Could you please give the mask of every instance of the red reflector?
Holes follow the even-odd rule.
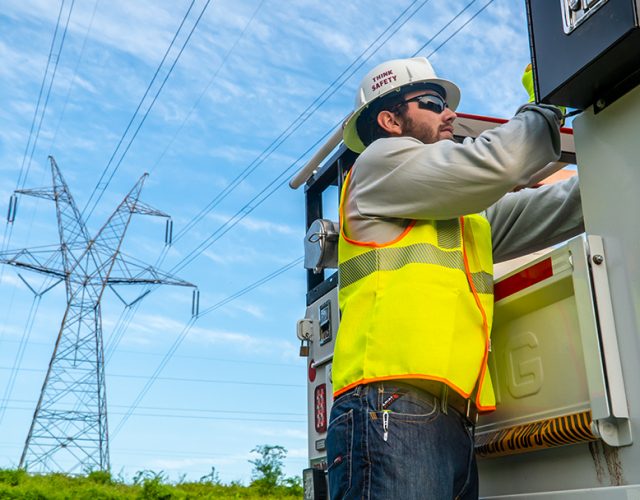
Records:
[[[327,428],[327,418],[326,395],[326,384],[319,384],[315,389],[314,397],[315,415],[315,430],[319,433],[326,432]]]
[[[314,367],[314,363],[315,363],[313,359],[311,359],[309,363],[308,374],[309,380],[310,382],[314,382],[316,378],[316,370]]]
[[[496,302],[546,279],[553,275],[552,262],[550,257],[544,260],[496,283],[494,290],[494,299]]]

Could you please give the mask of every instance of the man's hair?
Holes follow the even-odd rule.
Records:
[[[392,92],[392,93],[379,99],[363,110],[356,121],[356,129],[362,143],[367,146],[379,138],[389,137],[389,133],[378,124],[377,118],[379,113],[383,111],[389,111],[403,118],[408,108],[408,104],[404,102],[404,92]]]
[[[432,90],[438,92],[446,100],[446,91],[439,85],[432,83],[421,83],[423,84],[410,85],[402,88],[401,92],[393,92],[376,100],[363,110],[356,121],[356,130],[360,139],[365,146],[368,146],[377,139],[388,137],[391,135],[379,125],[377,119],[379,113],[383,111],[389,111],[402,118],[408,109],[408,105],[405,101],[405,95],[409,92],[420,90]]]

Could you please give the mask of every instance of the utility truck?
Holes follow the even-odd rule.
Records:
[[[640,140],[640,35],[639,24],[640,0],[528,0],[527,7],[537,101],[580,109],[571,128],[562,129],[562,158],[547,168],[532,184],[567,164],[578,164],[586,233],[557,247],[501,269],[494,277],[495,313],[489,364],[497,400],[497,411],[479,418],[475,431],[481,498],[600,499],[640,499],[640,256],[640,228],[635,218],[640,214]],[[307,274],[306,315],[296,326],[302,355],[307,357],[309,464],[303,475],[306,499],[327,498],[325,440],[332,400],[331,360],[339,323],[337,257],[339,190],[357,155],[340,144],[339,130],[291,181],[293,189],[305,183],[305,266]],[[459,113],[455,125],[456,140],[476,136],[504,120]]]

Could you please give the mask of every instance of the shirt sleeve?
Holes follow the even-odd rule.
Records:
[[[467,139],[462,144],[447,140],[427,145],[411,137],[398,137],[379,139],[369,146],[357,160],[351,192],[358,212],[364,217],[412,219],[449,219],[485,210],[518,185],[524,185],[535,172],[560,156],[560,137],[556,110],[545,106],[525,105],[515,117],[505,124],[485,132],[475,139]]]
[[[576,176],[568,180],[534,189],[526,189],[506,195],[486,211],[486,215],[491,225],[494,261],[500,262],[551,246],[583,232],[584,228],[578,177]]]

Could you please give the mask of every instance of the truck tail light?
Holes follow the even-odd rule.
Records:
[[[315,428],[316,432],[321,433],[326,432],[327,428],[327,416],[326,393],[326,384],[320,384],[315,388],[314,397],[314,408]]]

